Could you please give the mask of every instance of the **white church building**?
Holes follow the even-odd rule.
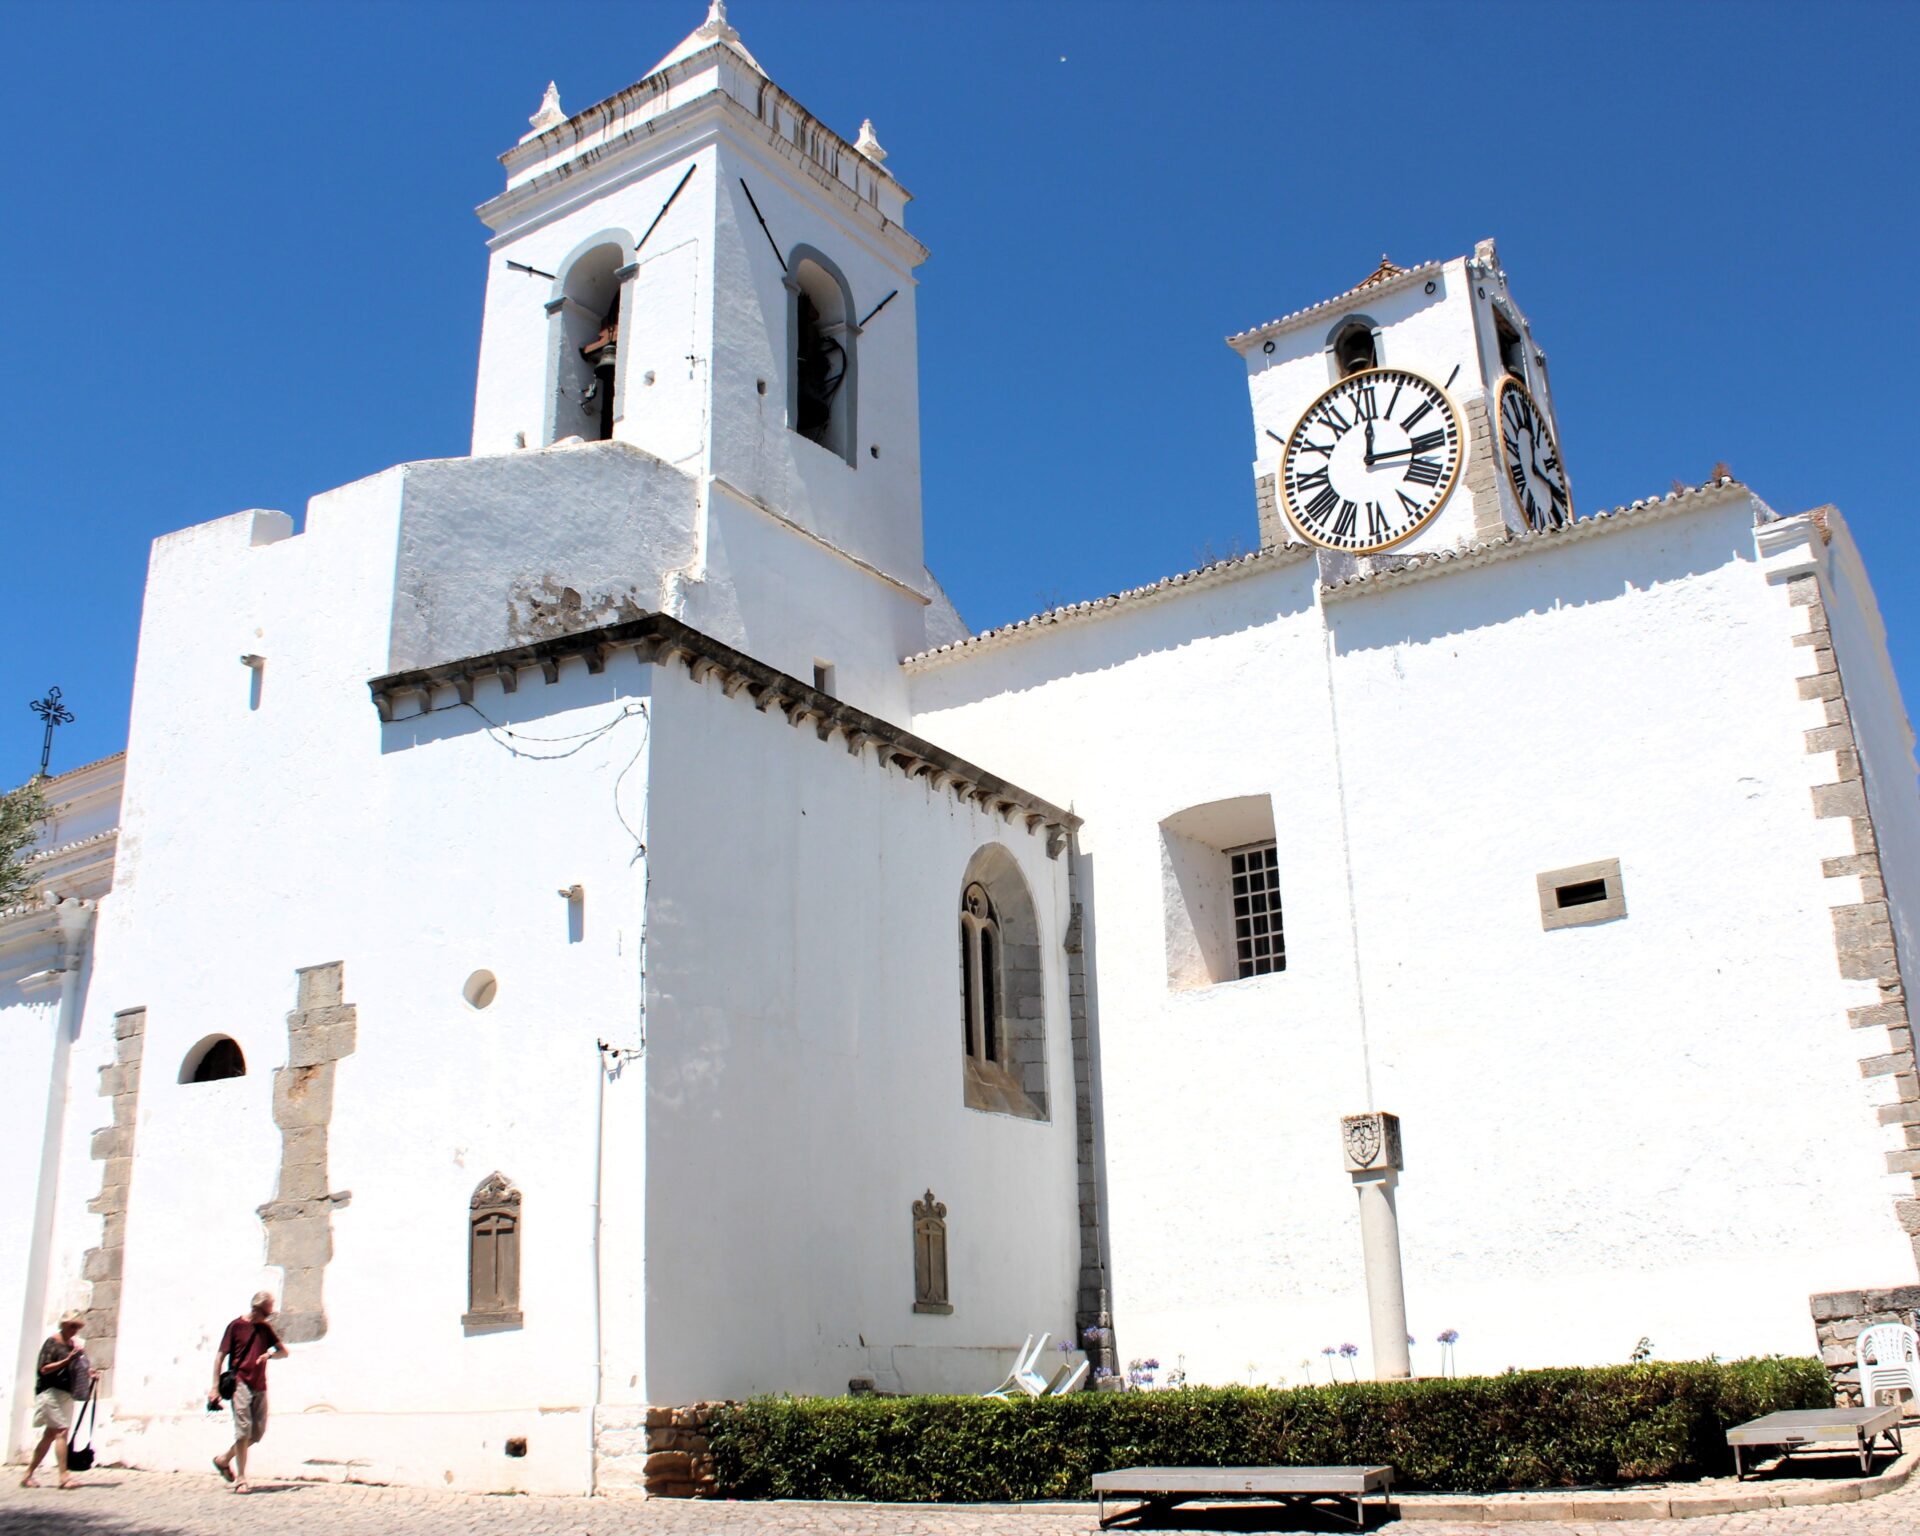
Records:
[[[0,915],[0,1070],[16,1085],[0,1204],[9,1453],[26,1440],[33,1351],[61,1309],[83,1305],[105,1384],[102,1459],[198,1470],[219,1441],[202,1401],[221,1327],[261,1285],[281,1295],[287,1339],[263,1469],[481,1489],[612,1490],[646,1483],[650,1412],[760,1393],[985,1391],[1027,1336],[1112,1322],[1103,1368],[1152,1355],[1198,1382],[1324,1380],[1326,1345],[1361,1342],[1360,1372],[1405,1373],[1407,1354],[1378,1330],[1393,1217],[1414,1372],[1437,1371],[1436,1333],[1457,1328],[1462,1369],[1622,1361],[1643,1335],[1667,1358],[1811,1350],[1810,1294],[1914,1282],[1920,1106],[1903,971],[1920,953],[1920,809],[1910,731],[1862,559],[1836,509],[1782,515],[1730,478],[1605,512],[1581,506],[1560,462],[1547,364],[1494,249],[1401,269],[1229,339],[1249,376],[1253,554],[972,634],[923,562],[914,273],[926,256],[870,124],[850,143],[768,79],[718,5],[637,85],[569,117],[551,90],[484,207],[489,266],[470,456],[400,465],[285,512],[242,510],[154,543],[125,759],[58,779],[38,902]]]

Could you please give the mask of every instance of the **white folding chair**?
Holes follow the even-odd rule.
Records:
[[[1920,1338],[1913,1329],[1904,1325],[1890,1323],[1871,1326],[1859,1335],[1856,1345],[1856,1361],[1859,1369],[1862,1404],[1876,1406],[1878,1392],[1905,1389],[1916,1402],[1920,1402]]]
[[[1076,1364],[1071,1362],[1063,1364],[1047,1384],[1044,1395],[1067,1395],[1076,1390],[1089,1371],[1090,1363],[1083,1359]]]
[[[1027,1391],[1022,1379],[1023,1375],[1032,1371],[1033,1364],[1049,1335],[1042,1334],[1037,1345],[1034,1336],[1029,1334],[1017,1353],[1015,1362],[1005,1379],[997,1386],[981,1395],[987,1397],[1005,1397],[1015,1390]]]

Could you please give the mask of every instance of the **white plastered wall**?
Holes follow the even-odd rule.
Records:
[[[1870,803],[1902,974],[1909,1002],[1914,996],[1915,966],[1920,964],[1920,797],[1915,788],[1914,733],[1887,648],[1885,629],[1859,550],[1837,508],[1824,513],[1830,536],[1822,588]]]
[[[1752,558],[1753,502],[1728,492],[1685,513],[1330,603],[1333,662],[1305,561],[915,670],[916,730],[1076,807],[1092,874],[1115,1304],[1123,1354],[1184,1360],[1197,1380],[1296,1379],[1323,1368],[1321,1348],[1366,1337],[1354,1201],[1338,1159],[1337,1116],[1375,1104],[1404,1116],[1409,1163],[1399,1200],[1417,1371],[1437,1369],[1436,1332],[1457,1327],[1466,1368],[1623,1359],[1642,1334],[1665,1356],[1807,1350],[1806,1294],[1911,1267],[1845,1010],[1823,880],[1789,623]],[[1165,971],[1158,822],[1185,806],[1272,788],[1290,965],[1284,974],[1170,995]],[[1534,881],[1538,871],[1609,856],[1622,859],[1629,917],[1608,926],[1543,932]],[[1362,1063],[1354,932],[1358,931],[1371,1060]]]
[[[108,1117],[89,1097],[117,1008],[145,1006],[147,1025],[112,1413],[102,1427],[102,1454],[149,1466],[202,1467],[221,1432],[200,1407],[220,1330],[257,1286],[280,1290],[255,1209],[273,1197],[282,1141],[271,1116],[272,1069],[285,1063],[296,968],[341,961],[358,1045],[336,1068],[328,1186],[353,1195],[332,1214],[333,1256],[324,1276],[328,1334],[274,1368],[275,1433],[263,1448],[263,1470],[471,1487],[580,1491],[588,1487],[595,1390],[593,1249],[599,1040],[636,1039],[641,875],[622,818],[639,825],[646,791],[644,672],[628,657],[594,677],[574,662],[549,686],[534,671],[515,695],[482,681],[474,705],[521,737],[508,742],[462,706],[382,726],[365,684],[386,667],[403,470],[320,497],[298,539],[276,513],[229,518],[159,541],[151,571],[135,691],[122,858],[73,1075],[56,1274],[74,1275],[100,1224],[83,1206],[100,1179],[87,1134]],[[466,1211],[474,1186],[498,1168],[523,1191],[523,1329],[466,1336]],[[233,1035],[249,1063],[244,1079],[178,1084],[182,1055],[212,1030]],[[639,1162],[637,1085],[609,1088],[607,1139],[631,1171]],[[481,966],[498,976],[498,1000],[481,1012],[463,1002],[461,984]],[[609,1196],[608,1221],[639,1222],[641,1179]],[[252,709],[242,651],[265,657],[260,707]],[[584,928],[575,941],[562,888],[584,886]],[[623,1342],[614,1323],[607,1344],[638,1372],[639,1337]],[[503,1455],[508,1435],[528,1438],[524,1460]]]
[[[1063,935],[1068,917],[1065,858],[1048,858],[1045,832],[1026,829],[847,747],[674,668],[657,681],[651,852],[648,1037],[647,1388],[654,1403],[782,1390],[838,1394],[858,1375],[895,1390],[987,1390],[1027,1334],[1071,1332],[1078,1261],[1072,1075]],[[1050,1121],[1037,1122],[964,1107],[957,932],[963,873],[976,848],[993,840],[1012,853],[1035,901],[1043,966]],[[915,1314],[911,1208],[929,1187],[948,1207],[951,1315]]]

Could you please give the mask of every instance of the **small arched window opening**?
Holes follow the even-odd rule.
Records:
[[[795,432],[855,465],[858,330],[850,290],[840,270],[824,255],[805,246],[796,248],[790,262],[789,419]]]
[[[524,1321],[520,1305],[521,1193],[497,1170],[480,1183],[471,1197],[468,1222],[469,1308],[461,1321],[469,1333],[520,1327]]]
[[[183,1059],[178,1081],[182,1083],[202,1083],[241,1077],[246,1073],[245,1057],[237,1042],[228,1036],[216,1034],[206,1037],[195,1045]]]
[[[619,352],[625,249],[619,236],[611,236],[577,253],[565,267],[557,283],[558,295],[547,303],[551,330],[551,382],[546,441],[550,443],[577,436],[588,441],[610,441],[621,413]]]
[[[1520,331],[1503,309],[1496,306],[1493,311],[1495,324],[1497,345],[1501,364],[1506,373],[1523,384],[1527,383],[1526,356],[1526,343]]]
[[[991,843],[978,851],[969,863],[960,906],[964,1100],[969,1107],[1037,1119],[1047,1119],[1043,979],[1037,918],[1028,887],[1008,849]]]
[[[1343,325],[1333,338],[1332,347],[1338,375],[1344,377],[1379,366],[1377,344],[1373,328],[1366,320],[1356,318]]]

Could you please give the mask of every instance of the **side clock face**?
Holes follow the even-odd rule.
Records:
[[[1498,405],[1501,445],[1507,478],[1516,501],[1531,528],[1540,531],[1563,526],[1572,519],[1570,493],[1551,430],[1528,390],[1516,379],[1503,380]]]
[[[1463,453],[1459,417],[1441,387],[1416,374],[1386,367],[1352,374],[1328,390],[1308,409],[1285,442],[1279,476],[1286,513],[1303,538],[1327,548],[1363,553],[1379,551],[1411,536],[1443,506],[1453,488]]]

